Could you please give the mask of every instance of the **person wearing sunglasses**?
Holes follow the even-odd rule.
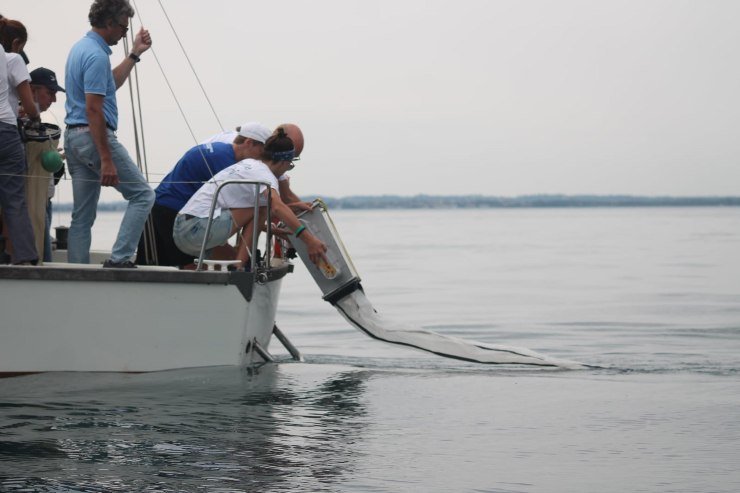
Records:
[[[232,236],[241,231],[241,237],[237,243],[235,259],[240,261],[239,267],[244,267],[251,256],[248,247],[252,245],[251,233],[254,227],[259,227],[266,209],[268,193],[271,201],[271,213],[285,224],[292,235],[291,241],[304,241],[312,261],[317,264],[322,260],[326,261],[326,245],[305,228],[289,207],[280,199],[278,177],[294,167],[295,146],[284,130],[280,128],[266,142],[260,159],[247,159],[225,169],[217,174],[199,189],[180,211],[175,221],[172,238],[179,249],[194,256],[200,255],[211,205],[219,185],[227,180],[247,180],[263,182],[270,185],[260,185],[259,195],[254,184],[234,184],[223,187],[217,198],[217,205],[206,245],[208,257],[214,248],[227,242]],[[255,217],[254,208],[258,200],[260,208],[259,217]]]
[[[65,69],[66,109],[64,147],[73,188],[73,213],[68,238],[68,262],[73,263],[88,263],[91,240],[91,229],[95,220],[101,186],[113,186],[129,202],[109,259],[104,262],[103,267],[122,268],[134,268],[133,257],[146,220],[155,198],[155,194],[125,148],[119,142],[116,135],[119,121],[116,92],[124,83],[142,54],[151,47],[152,41],[148,31],[141,27],[133,42],[130,53],[114,68],[110,64],[111,46],[116,45],[128,32],[130,19],[135,13],[128,0],[95,0],[91,6],[88,17],[92,29],[73,46],[68,56]]]
[[[296,213],[309,210],[311,209],[311,203],[303,201],[292,190],[290,184],[290,178],[286,173],[278,177],[281,200]],[[277,134],[279,129],[283,129],[289,138],[293,141],[295,148],[295,156],[293,160],[294,163],[300,161],[300,156],[303,150],[305,141],[302,131],[298,125],[291,123],[283,123],[276,128],[273,134]],[[239,132],[242,127],[237,127],[235,131],[228,131],[222,132],[211,137],[202,142],[202,144],[220,142],[230,143]]]
[[[262,155],[264,144],[272,133],[269,128],[258,122],[249,122],[242,125],[239,132],[234,134],[228,142],[219,141],[202,144],[193,147],[185,153],[155,189],[156,197],[145,232],[139,243],[136,262],[139,265],[158,265],[184,267],[192,263],[195,257],[179,250],[173,240],[173,228],[176,216],[180,210],[205,182],[224,169],[246,159],[257,159]]]

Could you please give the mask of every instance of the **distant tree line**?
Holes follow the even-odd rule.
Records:
[[[424,195],[408,196],[383,195],[375,196],[321,197],[331,209],[435,209],[506,208],[575,208],[598,207],[679,207],[740,206],[740,197],[703,196],[693,197],[609,195],[527,195],[515,197],[505,197],[474,195],[446,196]],[[102,211],[125,211],[127,202],[100,203],[98,209]],[[56,211],[70,211],[73,204],[53,204]]]
[[[390,208],[413,209],[490,208],[541,208],[564,207],[648,207],[693,206],[740,206],[740,197],[648,197],[621,195],[606,196],[590,195],[529,195],[514,197],[505,197],[474,195],[448,196],[418,195],[410,197],[391,195],[382,196],[352,196],[340,198],[323,198],[329,207],[339,209],[386,209]]]

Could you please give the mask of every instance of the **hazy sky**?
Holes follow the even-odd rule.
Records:
[[[302,125],[307,141],[302,160],[290,175],[297,193],[329,196],[399,194],[480,194],[509,196],[542,193],[584,194],[740,195],[740,1],[616,0],[504,0],[284,0],[280,2],[161,0],[222,122],[227,129],[254,119],[272,126],[287,120]],[[3,0],[0,13],[25,22],[31,36],[26,48],[32,69],[40,65],[54,69],[62,80],[67,51],[88,29],[89,0]],[[194,142],[177,108],[151,51],[138,63],[151,178],[156,182]],[[138,18],[153,33],[154,49],[199,140],[220,130],[179,48],[157,0],[135,0]],[[122,129],[120,137],[134,153],[127,86],[118,92]],[[64,120],[62,97],[46,118]],[[121,45],[114,47],[114,64],[124,57]],[[63,188],[61,201],[71,201],[71,193]]]

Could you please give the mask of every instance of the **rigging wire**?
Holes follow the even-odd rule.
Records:
[[[143,163],[142,154],[140,143],[139,135],[138,120],[141,115],[137,115],[135,104],[136,99],[134,95],[134,83],[129,75],[127,78],[131,105],[136,155],[136,160],[139,170],[143,171],[148,182],[148,175],[147,170]],[[124,51],[124,55],[128,56],[130,52],[128,38],[122,38]],[[136,86],[137,98],[139,95],[139,87],[137,82]],[[129,22],[133,22],[132,18]],[[133,36],[133,28],[131,32]],[[134,64],[134,71],[136,68]]]
[[[149,182],[148,162],[145,144],[145,139],[143,115],[141,104],[141,87],[139,81],[137,64],[133,65],[134,77],[132,81],[131,75],[127,78],[128,82],[132,111],[133,127],[138,168],[144,173],[146,181]],[[145,223],[144,227],[142,244],[143,248],[143,258],[149,263],[159,264],[157,251],[155,247],[155,233],[154,229],[153,218],[150,211],[148,215],[148,219]],[[133,47],[135,40],[133,25],[134,18],[130,18],[130,22],[132,29],[130,29],[131,45]],[[124,51],[127,57],[130,54],[128,38],[124,37],[123,40]],[[141,130],[137,124],[137,119],[140,123]],[[135,87],[136,98],[134,98],[134,85]]]
[[[128,78],[134,124],[137,159],[139,163],[139,168],[146,173],[145,179],[149,183],[149,175],[147,162],[144,136],[140,89],[137,67],[134,64],[134,81]],[[151,52],[184,122],[194,142],[198,145],[198,140],[160,60],[154,48],[150,47]],[[224,131],[222,124],[180,39],[161,1],[158,1],[160,6],[181,49],[220,128]],[[148,222],[145,224],[144,245],[144,257],[147,263],[153,262],[158,265],[157,252],[155,247],[153,219],[150,211]],[[200,154],[209,173],[213,178],[214,174],[202,148],[199,147]],[[144,22],[136,0],[132,0],[139,21],[142,27]],[[137,125],[137,109],[138,105],[138,117],[141,123],[141,150],[139,142],[139,129]],[[127,57],[129,53],[128,39],[124,37],[124,47]],[[135,42],[135,31],[131,28],[131,45]],[[134,84],[136,88],[136,97],[137,105],[134,104]],[[142,161],[142,149],[143,151],[143,164]]]
[[[153,47],[150,49],[170,92],[187,127],[196,145],[198,145],[199,142],[188,120],[177,96]],[[222,131],[224,130],[211,103],[189,58],[183,46],[179,41],[179,37],[172,23],[170,22],[165,9],[161,2],[159,2],[161,9],[167,18],[171,28],[185,56],[189,63],[191,70],[198,81],[202,91],[211,108]],[[202,149],[200,149],[200,153],[211,177],[215,175]],[[142,26],[145,25],[137,4],[136,0],[132,0],[137,15]]]
[[[225,130],[205,89],[190,59],[171,20],[164,7],[161,0],[158,0],[158,3],[182,51],[193,73],[204,96],[222,132]]]
[[[134,63],[133,70],[134,74],[133,83],[130,75],[128,79],[131,98],[132,112],[134,116],[134,130],[136,138],[137,159],[140,153],[142,161],[139,164],[139,168],[143,171],[148,181],[149,180],[148,157],[146,150],[146,144],[143,113],[141,103],[141,86],[139,81],[138,66]],[[130,52],[128,45],[129,40],[124,37],[124,49],[127,57]],[[130,31],[131,41],[132,48],[135,40],[133,25]],[[140,131],[136,128],[136,123],[137,113],[140,126]],[[134,86],[136,94],[136,107],[134,104]],[[141,152],[139,149],[139,138],[141,141]],[[133,17],[130,22],[133,24]]]
[[[151,46],[150,50],[158,66],[166,84],[190,133],[193,139],[196,144],[198,140],[186,116],[182,106],[176,94],[156,53],[155,49]],[[136,15],[143,27],[144,22],[137,4],[136,0],[132,0],[134,4]]]
[[[148,161],[148,156],[146,150],[146,134],[144,130],[144,124],[143,113],[141,103],[141,96],[139,79],[138,70],[135,64],[134,69],[135,80],[137,91],[137,101],[139,117],[141,128],[141,135],[143,162],[147,180],[147,182],[149,178]]]

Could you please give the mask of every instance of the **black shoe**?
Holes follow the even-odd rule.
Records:
[[[120,262],[113,262],[110,258],[103,263],[103,268],[109,268],[130,269],[134,269],[138,267],[132,262],[127,260]]]

